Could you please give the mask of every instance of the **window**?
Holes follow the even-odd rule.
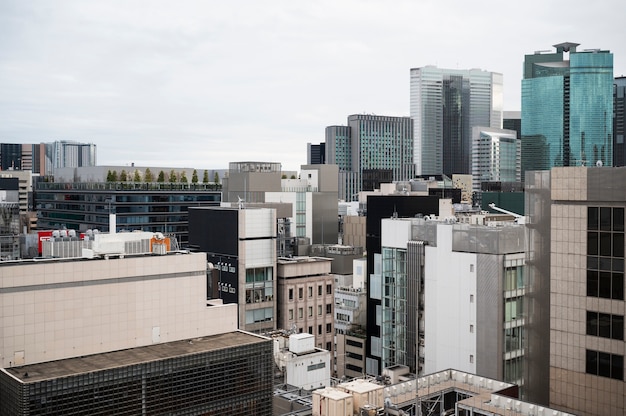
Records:
[[[592,270],[587,269],[587,296],[597,297],[610,299],[623,300],[624,298],[624,276],[623,272],[616,272]]]
[[[331,333],[332,331],[332,325],[331,323],[327,323],[326,326],[326,333]]]
[[[590,350],[586,350],[586,373],[619,380],[623,380],[623,369],[624,363],[622,355],[612,354],[599,351]]]
[[[474,303],[474,295],[472,294],[470,294],[470,303]]]
[[[310,299],[313,295],[313,287],[309,286],[308,289],[308,296]]]
[[[322,324],[318,325],[318,335],[321,335],[322,333],[322,325],[320,325]]]
[[[624,317],[621,315],[615,315],[591,311],[587,311],[587,318],[586,333],[589,335],[620,340],[624,340]]]
[[[303,297],[303,288],[298,288],[298,291],[299,299],[302,299]]]
[[[474,356],[472,355],[469,356],[469,361],[470,363],[474,363]]]
[[[618,207],[588,207],[587,246],[587,296],[611,299],[624,300],[624,252],[625,248],[624,235],[624,208]]]
[[[312,317],[313,315],[313,308],[314,307],[310,306],[308,308],[308,317]]]
[[[322,285],[318,285],[318,296],[322,296],[323,292],[323,290]]]
[[[354,365],[352,364],[346,364],[346,370],[350,370],[358,373],[362,373],[362,368]]]
[[[289,300],[292,301],[293,299],[293,290],[291,287],[288,292]]]
[[[347,339],[346,342],[347,345],[359,348],[363,348],[363,343],[361,342],[356,341],[349,339]]]
[[[312,371],[318,369],[325,368],[325,362],[321,362],[317,364],[308,365],[307,367],[307,371]]]
[[[331,351],[332,349],[332,342],[327,342],[326,345],[326,350]]]
[[[470,324],[470,333],[474,333],[474,325],[472,324]]]
[[[474,264],[470,264],[470,272],[474,272]]]
[[[318,316],[321,316],[322,314],[322,305],[318,305]]]
[[[505,300],[505,322],[512,321],[522,317],[522,303],[523,297],[518,297],[516,298],[509,298]]]
[[[313,335],[313,328],[314,327],[310,326],[308,328],[308,333],[312,335]]]
[[[298,308],[298,319],[302,319],[303,317],[303,308]]]
[[[326,304],[326,314],[332,314],[332,304]]]
[[[294,316],[293,309],[289,309],[288,313],[289,319],[289,320],[293,320]]]
[[[332,284],[327,284],[326,287],[326,294],[332,294]]]

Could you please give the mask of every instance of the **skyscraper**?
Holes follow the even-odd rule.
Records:
[[[613,56],[610,52],[597,49],[577,51],[579,44],[566,42],[555,45],[556,53],[545,53],[541,51],[525,56],[522,88],[522,170],[545,170],[557,166],[575,166],[594,165],[600,162],[607,167],[613,164],[612,122],[613,118]]]
[[[360,114],[348,116],[348,126],[330,126],[326,128],[326,163],[339,165],[339,198],[348,201],[355,200],[356,194],[362,190],[372,190],[378,184],[391,181],[409,180],[414,177],[413,150],[413,132],[411,119],[407,117],[397,117]]]
[[[472,161],[473,191],[480,192],[482,182],[521,182],[521,146],[516,132],[512,130],[496,129],[485,128],[478,126],[473,128]]]
[[[502,74],[477,69],[463,70],[440,69],[434,66],[410,69],[410,114],[414,124],[414,158],[417,175],[434,175],[471,174],[471,147],[472,127],[479,126],[502,128]]]
[[[613,136],[613,166],[626,166],[626,146],[624,142],[625,129],[626,125],[626,77],[622,76],[615,79],[614,82],[614,113]]]

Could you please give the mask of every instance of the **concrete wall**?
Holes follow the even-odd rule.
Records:
[[[425,246],[425,310],[424,314],[425,324],[425,373],[431,373],[450,368],[472,373],[476,373],[476,304],[478,296],[476,292],[476,274],[477,254],[452,252],[452,225],[441,224],[437,226],[437,247]],[[474,326],[474,332],[471,332],[470,324]]]
[[[206,306],[206,257],[203,253],[102,260],[15,263],[0,265],[0,365],[4,367],[48,361],[154,344],[233,331],[237,329],[236,305]]]

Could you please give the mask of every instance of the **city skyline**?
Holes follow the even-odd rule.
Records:
[[[391,6],[380,1],[358,2],[272,2],[270,6],[255,3],[187,2],[177,6],[167,2],[110,2],[98,4],[69,1],[57,3],[5,1],[0,7],[0,141],[7,143],[35,143],[59,140],[75,140],[98,145],[98,163],[105,165],[155,165],[219,169],[236,160],[269,160],[281,162],[284,170],[298,170],[306,161],[306,144],[323,142],[325,127],[350,114],[372,114],[401,117],[409,115],[409,69],[431,65],[453,69],[480,69],[503,74],[504,111],[521,110],[520,93],[524,56],[565,41],[581,43],[580,49],[597,48],[610,50],[614,55],[614,76],[626,73],[626,47],[620,42],[626,32],[619,20],[621,2],[608,0],[593,4],[559,1],[547,4],[536,1],[504,7],[492,2],[435,4],[398,1]]]

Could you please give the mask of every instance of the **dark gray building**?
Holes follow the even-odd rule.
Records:
[[[626,166],[626,145],[624,142],[624,138],[626,131],[626,77],[619,77],[614,80],[614,105],[613,134],[613,166]]]
[[[355,201],[358,193],[363,190],[370,190],[384,182],[409,180],[414,177],[415,171],[413,160],[413,121],[408,117],[398,117],[363,114],[349,115],[347,126],[327,126],[326,131],[326,163],[339,165],[339,198],[345,201]]]
[[[68,415],[87,414],[92,415],[191,414],[214,415],[272,415],[273,375],[273,345],[270,339],[238,331],[228,333],[43,363],[0,369],[0,416],[64,414]]]
[[[141,230],[174,235],[182,247],[186,246],[188,239],[188,207],[193,206],[219,206],[221,199],[220,185],[199,183],[117,182],[66,182],[62,183],[52,182],[39,182],[35,194],[35,203],[38,214],[38,228],[43,229],[73,229],[79,231],[90,229],[109,230],[109,213],[115,213],[117,217],[117,230]]]

